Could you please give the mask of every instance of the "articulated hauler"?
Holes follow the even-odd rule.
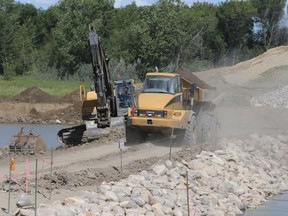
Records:
[[[136,142],[140,139],[145,137],[146,134],[151,133],[157,133],[162,132],[167,133],[171,133],[171,131],[182,131],[184,136],[183,140],[185,144],[190,146],[200,142],[215,142],[217,129],[216,118],[210,113],[215,106],[216,100],[212,101],[211,98],[214,97],[213,92],[214,91],[203,89],[185,79],[180,74],[172,73],[152,72],[146,74],[144,84],[141,92],[136,100],[136,106],[128,108],[128,112],[126,132],[127,134],[126,138],[128,143]],[[218,97],[216,101],[220,101]]]

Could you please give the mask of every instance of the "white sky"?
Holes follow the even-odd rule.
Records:
[[[57,0],[18,0],[19,2],[24,3],[30,3],[34,5],[35,7],[40,8],[47,9],[48,7],[53,5],[57,3],[59,1]],[[134,0],[135,1],[138,6],[149,5],[153,4],[154,3],[158,1],[156,0]],[[115,0],[115,7],[117,7],[126,6],[126,5],[131,3],[133,0],[119,0]],[[183,0],[189,5],[190,5],[194,2],[198,2],[196,1],[202,2],[206,1],[204,2],[217,3],[221,1],[219,0]]]

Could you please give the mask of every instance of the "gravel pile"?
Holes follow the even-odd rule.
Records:
[[[214,152],[203,151],[193,160],[167,161],[163,164],[154,165],[151,172],[143,171],[136,175],[132,175],[118,182],[104,182],[94,191],[83,191],[81,196],[68,198],[63,201],[55,201],[53,205],[39,204],[38,215],[59,215],[64,216],[81,215],[92,216],[100,215],[105,216],[120,215],[141,215],[154,216],[173,215],[177,216],[188,215],[187,186],[188,181],[189,210],[191,215],[208,215],[229,216],[241,214],[248,208],[254,208],[260,205],[272,196],[288,189],[288,171],[286,155],[288,154],[288,137],[281,135],[276,138],[268,136],[261,136],[254,134],[244,141],[236,139],[223,139],[217,144],[224,150],[218,150]],[[34,210],[21,209],[18,215],[34,215]]]
[[[252,105],[257,106],[268,106],[276,108],[288,108],[288,86],[284,86],[284,87],[278,89],[274,91],[256,97],[252,97],[251,102]]]

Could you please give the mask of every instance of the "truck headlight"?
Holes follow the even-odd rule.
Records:
[[[167,111],[163,111],[163,118],[167,118]]]

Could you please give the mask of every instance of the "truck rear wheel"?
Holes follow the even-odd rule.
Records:
[[[184,137],[184,144],[188,146],[192,146],[191,147],[196,144],[197,140],[197,132],[196,117],[193,115],[186,129]]]
[[[206,113],[199,116],[198,121],[197,134],[198,139],[197,141],[202,144],[201,145],[205,144],[205,147],[211,147],[216,146],[217,138],[217,122],[215,116]]]

